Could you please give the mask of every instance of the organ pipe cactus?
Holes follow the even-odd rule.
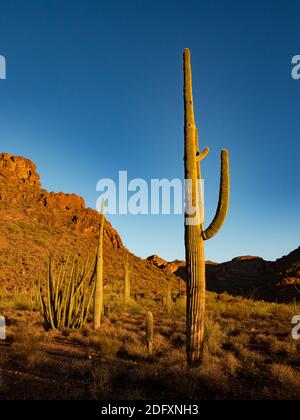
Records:
[[[97,253],[96,272],[96,283],[94,297],[94,314],[93,319],[94,329],[96,330],[100,329],[101,323],[101,317],[103,309],[104,293],[103,270],[103,248],[104,226],[105,222],[104,211],[105,200],[103,200],[101,207],[100,220],[99,233]]]
[[[185,197],[185,244],[187,275],[187,323],[186,327],[187,343],[187,361],[190,368],[201,364],[203,352],[205,320],[205,296],[206,290],[205,267],[204,241],[212,238],[218,233],[224,222],[228,211],[230,190],[229,171],[229,161],[227,149],[221,152],[221,176],[218,208],[215,216],[208,228],[204,230],[204,207],[202,190],[200,162],[210,153],[208,147],[200,152],[198,141],[198,131],[195,124],[193,95],[192,90],[192,77],[190,55],[190,49],[184,49],[184,107],[185,111],[184,126],[185,147],[184,154],[185,178],[186,182]]]
[[[44,291],[39,280],[37,284],[38,288],[38,295],[45,322],[46,328],[56,330],[62,330],[66,328],[81,329],[88,316],[94,290],[95,257],[93,258],[82,267],[76,259],[71,262],[67,257],[61,264],[57,271],[52,257],[50,255],[47,272],[47,283]]]

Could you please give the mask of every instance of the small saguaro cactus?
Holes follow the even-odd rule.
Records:
[[[206,289],[205,266],[204,241],[210,239],[218,233],[224,222],[228,211],[230,190],[229,171],[229,161],[227,149],[221,152],[221,176],[219,200],[216,215],[208,228],[204,229],[204,209],[201,179],[200,163],[209,153],[208,147],[200,152],[198,141],[198,131],[195,124],[192,85],[192,75],[189,49],[184,49],[184,102],[185,116],[184,126],[185,148],[184,158],[186,187],[185,192],[185,244],[187,275],[187,324],[186,328],[187,342],[187,361],[190,368],[201,364],[203,352],[205,320],[205,297]]]
[[[124,271],[124,303],[127,304],[129,303],[131,295],[131,286],[130,282],[131,278],[131,267],[130,267],[128,255],[127,254],[125,258]]]
[[[146,335],[147,347],[149,355],[152,355],[153,351],[153,328],[154,330],[153,323],[153,315],[151,311],[148,311],[146,317]]]
[[[97,253],[96,272],[96,283],[94,297],[94,314],[93,318],[94,328],[96,330],[100,329],[101,323],[101,317],[103,309],[104,294],[103,279],[103,248],[104,226],[105,222],[104,211],[105,200],[102,201],[100,217],[99,234]]]
[[[168,281],[166,293],[166,307],[168,311],[171,309],[172,303],[172,288],[171,283],[172,282]]]

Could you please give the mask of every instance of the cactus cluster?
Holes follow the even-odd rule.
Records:
[[[221,176],[219,200],[216,215],[207,229],[204,229],[204,207],[201,183],[201,175],[200,162],[206,157],[209,152],[208,147],[201,152],[199,148],[198,131],[195,124],[193,94],[192,91],[192,77],[190,55],[190,49],[184,49],[184,108],[185,112],[184,123],[184,130],[185,144],[184,148],[185,180],[188,180],[185,195],[186,210],[185,225],[185,244],[187,275],[187,324],[186,328],[187,342],[187,357],[188,365],[192,367],[197,366],[201,363],[202,359],[204,339],[205,317],[205,296],[206,290],[205,267],[204,241],[210,239],[217,234],[224,222],[228,211],[229,199],[229,162],[227,150],[223,150],[221,154]],[[197,209],[194,213],[190,215],[190,209]],[[195,220],[191,224],[191,218]]]
[[[59,269],[56,273],[52,257],[50,256],[47,273],[47,285],[46,290],[43,294],[41,283],[42,282],[38,281],[38,292],[42,310],[47,328],[55,329],[76,328],[81,328],[86,320],[93,300],[94,300],[93,321],[94,329],[97,330],[100,328],[103,309],[104,294],[103,281],[103,244],[105,217],[104,216],[104,201],[101,210],[97,251],[90,261],[87,261],[84,267],[80,267],[78,261],[74,259],[70,271],[69,278],[67,273],[69,266],[69,258],[65,258]]]
[[[38,294],[44,317],[46,328],[57,330],[81,328],[86,320],[88,315],[94,291],[94,281],[95,259],[93,258],[86,262],[84,266],[80,266],[80,263],[75,259],[71,262],[69,257],[65,258],[57,271],[53,259],[50,255],[49,260],[47,273],[47,285],[45,295],[43,293],[40,281],[38,283]]]

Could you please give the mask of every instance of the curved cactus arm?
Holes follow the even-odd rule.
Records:
[[[206,240],[213,238],[217,234],[221,228],[226,218],[229,206],[230,190],[229,162],[229,156],[227,150],[222,150],[221,157],[221,175],[220,186],[219,201],[217,211],[215,216],[212,222],[206,230],[202,232],[203,239]]]
[[[197,162],[199,162],[203,160],[208,154],[210,151],[210,150],[207,146],[201,153],[197,154],[196,159]]]

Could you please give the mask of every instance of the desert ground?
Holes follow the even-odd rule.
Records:
[[[0,314],[6,318],[7,334],[6,340],[0,340],[0,399],[143,399],[203,400],[213,399],[300,399],[300,341],[292,338],[292,318],[300,313],[299,293],[300,275],[300,247],[284,258],[271,263],[256,257],[240,257],[224,264],[207,263],[207,309],[204,358],[201,367],[188,370],[186,362],[185,322],[186,314],[185,266],[181,260],[169,263],[156,256],[146,259],[138,258],[126,248],[119,234],[106,219],[104,231],[104,304],[111,309],[103,316],[100,330],[94,332],[92,307],[82,330],[65,329],[51,332],[45,325],[36,285],[38,279],[46,297],[47,261],[51,252],[58,266],[66,253],[83,261],[95,253],[99,224],[99,213],[86,207],[82,198],[73,194],[50,193],[41,188],[40,178],[34,163],[26,158],[3,153],[0,157]],[[152,312],[154,320],[153,354],[149,354],[146,344],[146,314]],[[124,262],[128,258],[130,263],[131,300],[124,305]]]
[[[103,316],[101,329],[97,333],[92,329],[91,316],[83,330],[45,331],[35,293],[14,293],[1,290],[0,311],[7,319],[7,340],[0,341],[0,399],[122,399],[126,400],[137,399],[146,400],[175,399],[219,400],[228,399],[300,399],[300,340],[294,340],[291,335],[292,326],[291,320],[295,313],[300,313],[300,304],[284,304],[268,303],[222,294],[208,293],[207,304],[206,343],[202,367],[190,370],[186,367],[185,344],[185,299],[179,299],[167,309],[147,295],[137,301],[133,299],[125,311],[120,284],[120,293],[107,290],[110,297],[111,313],[108,318]],[[154,313],[154,350],[152,355],[148,354],[145,338],[145,317],[148,310]]]

